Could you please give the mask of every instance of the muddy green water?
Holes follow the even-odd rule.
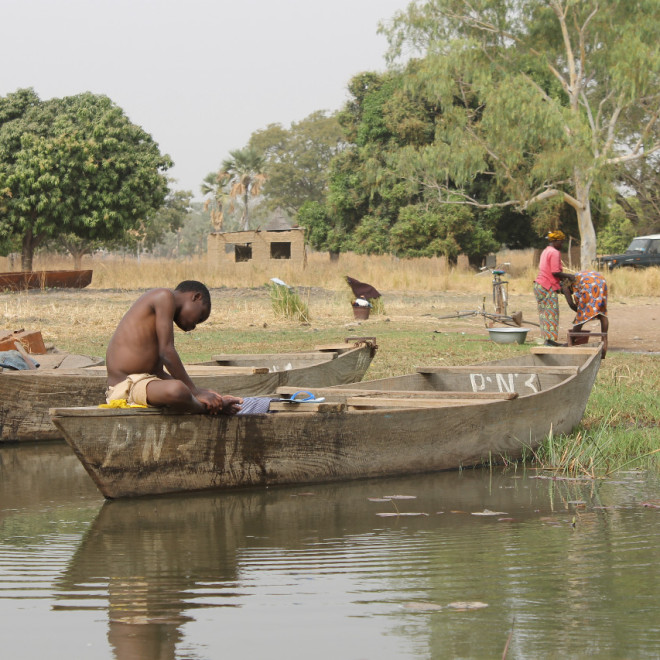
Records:
[[[0,446],[0,654],[2,658],[150,660],[240,658],[340,659],[501,658],[506,649],[506,658],[660,658],[660,508],[660,483],[656,477],[630,471],[602,484],[539,479],[534,471],[470,471],[306,487],[192,495],[105,503],[66,445]],[[378,516],[398,512],[420,516]],[[384,496],[410,496],[380,502]]]

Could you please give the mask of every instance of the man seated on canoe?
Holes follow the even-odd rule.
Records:
[[[220,413],[233,414],[239,411],[242,399],[210,390],[197,388],[189,376],[175,348],[173,323],[186,332],[208,319],[211,309],[210,295],[206,286],[200,282],[188,280],[180,283],[175,289],[159,288],[148,291],[135,302],[121,320],[108,345],[106,355],[106,364],[108,377],[107,402],[125,399],[127,404],[147,405],[157,407],[164,406],[183,412],[216,414]]]

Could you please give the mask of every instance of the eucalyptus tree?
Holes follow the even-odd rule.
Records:
[[[266,162],[264,155],[258,150],[248,146],[243,149],[230,151],[230,158],[224,160],[217,176],[220,186],[228,191],[231,200],[240,199],[242,203],[241,230],[249,230],[249,197],[257,197],[260,193],[266,178],[265,170]],[[208,175],[205,180],[209,179]]]
[[[442,113],[432,144],[410,147],[400,154],[398,166],[401,177],[431,191],[439,203],[488,208],[512,206],[524,211],[560,199],[575,210],[580,233],[582,267],[589,265],[596,256],[596,237],[592,215],[593,194],[613,195],[612,185],[621,167],[649,158],[660,149],[658,130],[660,107],[660,51],[657,46],[660,23],[657,0],[433,0],[415,1],[380,28],[390,40],[389,59],[393,63],[406,52],[419,52],[424,60],[410,86],[441,107]],[[468,187],[478,176],[492,177],[506,199],[494,201],[473,196]]]
[[[162,205],[168,190],[165,172],[173,164],[168,156],[162,155],[152,137],[141,128],[131,123],[120,108],[105,96],[86,93],[75,96],[41,101],[32,89],[24,89],[0,98],[0,195],[2,199],[0,218],[0,240],[21,238],[22,269],[31,271],[34,249],[51,237],[70,234],[88,241],[115,241],[126,231],[140,225],[148,215]]]

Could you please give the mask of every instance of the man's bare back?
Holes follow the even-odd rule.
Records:
[[[134,374],[149,374],[158,378],[146,384],[148,404],[168,406],[192,412],[237,412],[241,400],[231,396],[221,396],[216,392],[197,388],[189,377],[174,345],[174,323],[184,331],[189,331],[208,318],[210,311],[210,295],[202,283],[185,281],[174,290],[163,288],[153,289],[142,295],[131,307],[120,322],[107,347],[106,360],[109,387],[117,386]]]

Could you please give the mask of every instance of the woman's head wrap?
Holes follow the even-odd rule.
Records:
[[[555,230],[548,233],[547,238],[548,241],[552,242],[565,239],[565,234],[560,230]]]

